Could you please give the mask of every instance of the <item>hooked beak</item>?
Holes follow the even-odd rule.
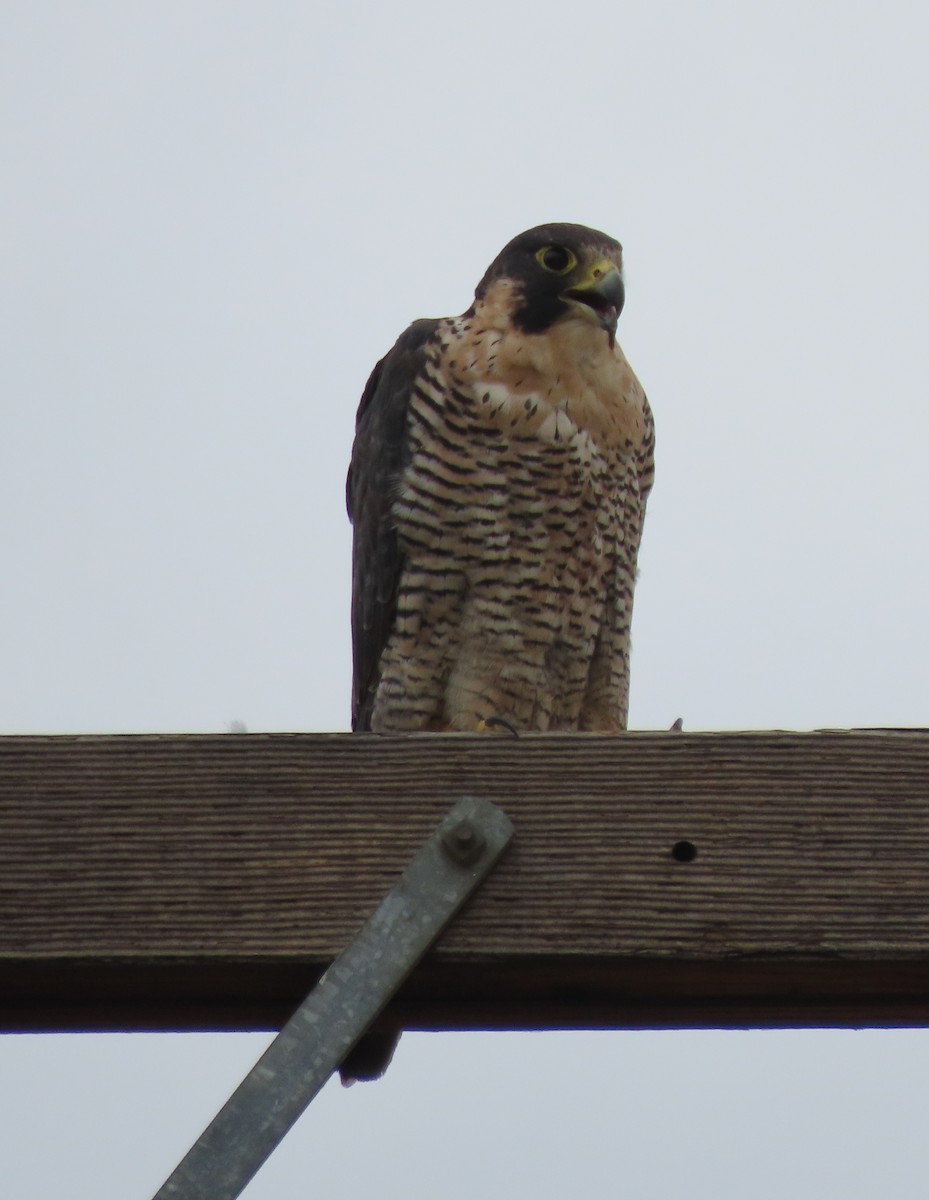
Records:
[[[561,298],[588,318],[593,320],[608,333],[611,349],[614,345],[617,322],[624,303],[624,285],[621,272],[611,260],[603,259],[593,264],[585,277],[578,284],[562,293]]]

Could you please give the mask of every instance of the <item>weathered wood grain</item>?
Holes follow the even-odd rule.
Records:
[[[263,735],[0,738],[0,1028],[245,1028],[277,1025],[351,936],[453,801],[463,794],[482,794],[502,805],[516,826],[516,842],[505,860],[405,989],[386,1019],[417,1027],[574,1027],[679,1025],[929,1023],[929,731],[791,733],[486,736]],[[697,849],[693,862],[677,861],[672,848],[687,840]]]

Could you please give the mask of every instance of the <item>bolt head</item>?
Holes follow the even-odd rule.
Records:
[[[442,843],[447,853],[456,861],[464,865],[468,865],[476,861],[484,850],[484,838],[471,822],[465,819],[457,823],[442,836]]]

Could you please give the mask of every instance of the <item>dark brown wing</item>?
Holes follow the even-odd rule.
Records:
[[[425,362],[426,348],[440,321],[426,318],[411,325],[373,370],[361,399],[356,420],[356,433],[346,489],[348,513],[354,527],[353,554],[352,620],[353,654],[352,729],[359,732],[370,729],[372,707],[380,675],[380,660],[394,625],[398,588],[403,562],[391,513],[396,490],[409,453],[407,443],[408,408],[413,385]]]

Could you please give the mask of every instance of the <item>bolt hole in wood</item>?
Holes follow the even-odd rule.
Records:
[[[688,840],[682,840],[675,843],[671,850],[671,856],[676,862],[685,863],[693,862],[696,858],[698,853],[696,845]]]

